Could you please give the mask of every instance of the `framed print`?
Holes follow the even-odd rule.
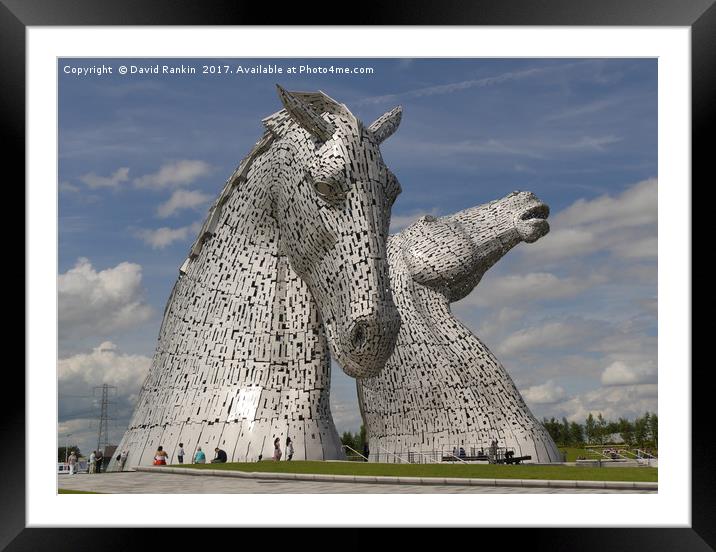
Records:
[[[707,465],[705,376],[691,367],[691,175],[703,169],[713,86],[714,7],[707,2],[679,6],[621,3],[611,11],[585,3],[579,15],[556,2],[552,13],[517,4],[413,9],[364,12],[357,17],[371,26],[309,26],[304,16],[286,27],[260,26],[255,15],[219,15],[232,10],[158,5],[152,9],[5,3],[2,8],[3,75],[8,148],[20,158],[19,136],[26,136],[27,294],[26,399],[9,413],[3,440],[25,460],[2,472],[5,503],[26,507],[9,509],[1,531],[8,550],[45,549],[60,529],[81,543],[88,527],[109,527],[118,546],[132,541],[124,527],[520,527],[520,545],[627,549],[632,544],[657,549],[708,549],[716,540],[709,522],[714,477]],[[485,425],[506,416],[537,423],[522,440],[505,437],[483,456],[562,462],[549,417],[577,422],[603,411],[614,424],[646,413],[660,420],[658,492],[616,494],[533,492],[480,494],[420,489],[345,491],[309,483],[297,492],[262,477],[233,493],[227,476],[207,493],[210,478],[134,471],[142,477],[193,482],[185,487],[123,492],[118,474],[92,477],[118,482],[111,497],[57,493],[62,477],[38,450],[80,448],[93,466],[119,467],[148,468],[165,449],[172,470],[202,449],[240,464],[293,455],[295,461],[338,460],[349,450],[373,463],[411,464],[431,451],[458,464],[482,457],[469,420],[479,410]],[[447,310],[475,341],[474,362],[504,363],[502,384],[516,393],[505,414],[489,404],[450,409],[470,435],[463,441],[440,440],[441,414],[410,385],[370,382],[372,359],[410,345],[406,358],[438,363],[458,349],[419,337],[427,324],[384,323],[340,318],[346,309],[379,309],[387,321],[400,290],[381,283],[363,291],[361,286],[386,266],[349,271],[380,255],[381,247],[403,240],[400,270],[446,297]],[[452,220],[466,233],[466,209],[484,205],[507,217],[520,246],[489,261],[483,280],[448,284],[434,286],[420,262],[445,254],[464,266],[476,243],[462,251]],[[279,315],[272,298],[265,309],[291,337],[288,345],[266,344],[268,357],[302,366],[274,389],[261,372],[263,356],[243,358],[263,336],[251,313],[222,334],[221,316],[240,311],[228,290],[246,286],[257,298],[280,279],[265,268],[280,257],[288,258],[283,293],[298,280],[309,290],[287,301],[292,307]],[[342,141],[323,162],[263,153],[304,147],[284,140],[294,123],[313,146],[333,143],[343,123],[371,136],[371,153]],[[234,183],[287,170],[314,185],[281,192],[257,185],[257,195],[235,204]],[[390,434],[381,424],[395,408],[391,400],[421,404],[389,425],[419,427],[424,448],[405,448],[411,432]],[[267,194],[286,219],[280,240],[265,230],[258,205]],[[278,425],[222,426],[262,407],[289,429],[274,440]],[[314,374],[295,344],[325,333],[324,356]],[[339,172],[350,182],[381,181],[361,202],[339,183]],[[246,242],[219,244],[222,225],[236,229],[252,221]],[[232,372],[257,381],[233,392],[220,387]],[[469,389],[437,371],[429,378],[435,389]],[[330,210],[348,197],[353,214],[342,227]],[[305,301],[310,311],[291,335],[288,320]],[[322,410],[326,418],[313,428],[299,412]],[[439,237],[415,241],[431,225],[448,224]],[[349,440],[365,422],[369,441]],[[94,447],[109,453],[104,464],[88,454]],[[240,280],[221,261],[251,272]],[[350,170],[328,171],[345,154]],[[634,464],[653,454],[642,443]],[[420,381],[412,367],[400,381]],[[352,292],[335,293],[340,278]],[[364,169],[357,159],[380,159]],[[368,230],[356,230],[365,211]],[[480,352],[481,338],[496,352]],[[337,251],[344,234],[352,245]],[[290,387],[294,373],[307,379]]]

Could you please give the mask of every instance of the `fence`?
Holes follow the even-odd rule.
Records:
[[[500,463],[510,456],[515,456],[515,450],[510,447],[497,447],[469,446],[467,447],[450,447],[439,450],[420,450],[390,451],[381,447],[376,451],[371,450],[369,457],[369,462],[424,464],[449,462],[454,463]]]

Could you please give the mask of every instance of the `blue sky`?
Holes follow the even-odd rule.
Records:
[[[530,190],[550,205],[552,232],[537,243],[519,245],[487,274],[471,295],[454,305],[453,311],[497,354],[536,414],[582,420],[590,410],[614,418],[656,411],[656,333],[657,61],[652,59],[527,59],[101,60],[59,59],[59,343],[60,437],[70,431],[85,451],[92,445],[92,386],[106,382],[116,386],[112,440],[119,440],[151,360],[164,306],[181,264],[210,204],[229,175],[262,134],[261,118],[281,109],[274,83],[292,90],[323,90],[368,123],[399,103],[405,112],[399,131],[381,146],[384,158],[404,189],[394,206],[392,228],[396,232],[422,214],[446,214],[502,197],[514,190]],[[203,75],[203,64],[251,67],[255,65],[372,67],[373,74]],[[339,431],[357,430],[360,425],[354,383],[335,366],[331,404]],[[118,66],[158,64],[197,66],[195,75],[119,75]],[[103,63],[115,69],[110,76],[64,74],[63,67],[92,67]]]

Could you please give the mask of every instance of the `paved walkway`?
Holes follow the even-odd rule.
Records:
[[[657,491],[614,490],[610,489],[576,489],[472,486],[446,485],[403,485],[381,484],[270,480],[212,476],[191,476],[169,473],[125,472],[97,474],[58,475],[58,488],[106,493],[115,493],[164,494],[168,493],[207,494],[277,493],[282,494],[298,493],[335,494],[449,494],[458,493],[511,494],[515,493],[524,494],[563,494],[567,493],[586,494],[628,493],[633,494],[652,494]]]

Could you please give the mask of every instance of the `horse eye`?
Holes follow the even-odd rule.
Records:
[[[345,198],[345,193],[341,188],[339,184],[323,180],[314,181],[314,187],[318,195],[326,201],[333,202],[341,200]]]
[[[324,181],[316,181],[314,186],[318,194],[324,197],[328,197],[332,195],[332,187],[328,182]]]

